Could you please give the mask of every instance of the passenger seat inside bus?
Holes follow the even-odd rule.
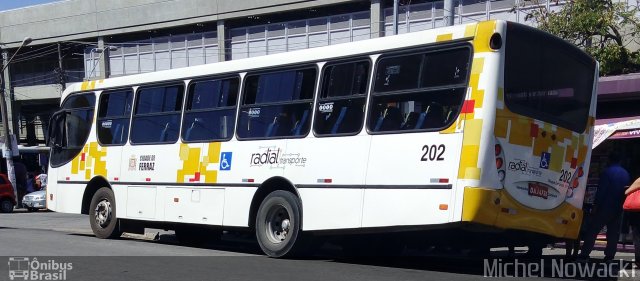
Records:
[[[202,120],[199,118],[194,118],[194,120],[186,131],[184,139],[188,141],[194,139],[194,140],[201,139],[202,139],[197,133],[198,132],[203,132],[205,128],[204,128]],[[194,129],[195,131],[196,133],[194,133]]]
[[[375,126],[374,131],[389,131],[400,130],[402,123],[402,115],[400,109],[394,106],[390,106],[384,110],[384,114],[379,117],[377,121]]]
[[[429,112],[425,121],[425,127],[428,128],[439,128],[443,126],[445,118],[444,113],[444,109],[442,105],[434,102],[430,104],[429,108]]]
[[[164,127],[164,128],[161,132],[159,140],[159,142],[166,142],[170,124],[171,123],[167,122]]]
[[[332,127],[331,132],[331,134],[337,134],[344,119],[348,109],[346,106],[342,106],[344,107],[341,107],[340,112],[335,122]]]
[[[432,102],[425,111],[420,114],[416,123],[415,128],[416,129],[434,128],[438,128],[442,126],[444,122],[443,117],[444,111],[442,106],[438,103]]]
[[[303,131],[301,131],[305,124],[308,118],[309,110],[307,109],[306,111],[305,109],[300,120],[296,121],[295,125],[294,125],[291,133],[295,136],[300,136],[302,132]]]
[[[416,112],[409,112],[405,117],[403,123],[401,127],[401,129],[406,130],[414,129],[417,122],[420,114]]]
[[[264,137],[269,137],[273,136],[273,135],[277,129],[278,125],[279,127],[278,121],[278,117],[274,117],[273,121],[269,124],[266,130]]]
[[[278,116],[274,117],[273,122],[269,124],[265,133],[265,137],[284,136],[288,135],[291,131],[292,125],[291,121],[285,113],[280,113]]]
[[[122,129],[123,125],[121,124],[115,124],[112,137],[111,144],[119,144],[123,142],[121,142],[122,134]]]
[[[454,116],[454,112],[453,110],[449,110],[449,113],[448,111],[447,116],[444,121],[445,124],[449,123],[453,121],[452,119]]]

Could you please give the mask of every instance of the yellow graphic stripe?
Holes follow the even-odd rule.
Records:
[[[473,86],[473,90],[471,93],[471,98],[474,102],[474,108],[482,108],[483,104],[484,96],[484,90],[478,89],[479,82],[484,66],[484,58],[474,58],[471,71],[470,80],[469,84]],[[466,119],[474,119],[472,117]]]
[[[585,140],[587,134],[576,133],[564,128],[559,127],[555,127],[549,123],[545,123],[538,122],[531,118],[526,117],[510,112],[507,108],[501,109],[496,109],[496,122],[494,130],[495,136],[501,138],[507,138],[508,143],[521,146],[532,148],[532,154],[539,157],[543,152],[547,152],[551,154],[550,165],[549,169],[553,171],[560,172],[564,164],[580,164],[584,162],[588,146]]]
[[[477,28],[477,24],[469,24],[465,29],[464,37],[473,37]]]
[[[183,167],[177,171],[177,175],[176,182],[181,183],[185,182],[185,176],[194,176],[199,170],[200,148],[192,148],[187,144],[182,143],[180,146],[180,160],[182,161]]]
[[[94,176],[99,175],[107,178],[107,164],[105,159],[104,159],[107,155],[107,148],[101,146],[96,142],[91,142],[86,144],[80,152],[71,162],[71,174],[76,175],[80,174],[80,172],[84,172],[84,178],[88,180]],[[82,159],[84,154],[84,160]]]
[[[221,143],[217,142],[207,144],[204,155],[202,155],[202,149],[198,147],[191,147],[187,144],[181,144],[180,147],[179,157],[182,162],[182,169],[177,170],[176,181],[180,183],[185,182],[185,176],[201,183],[204,176],[204,183],[216,183],[218,170],[208,168],[212,163],[215,168],[220,161],[220,157]],[[195,175],[199,173],[199,177]]]
[[[99,79],[101,80],[84,81],[81,85],[81,90],[83,91],[92,90],[96,88],[96,84],[100,84],[104,82],[104,79]]]
[[[453,34],[451,33],[447,34],[442,34],[437,36],[436,39],[437,42],[448,41],[449,41],[453,39]]]
[[[107,149],[98,145],[96,141],[89,144],[88,161],[88,165],[93,165],[93,169],[94,175],[100,175],[107,178],[107,174],[106,161],[102,159],[107,156]],[[90,177],[86,177],[86,179],[90,179]]]
[[[221,143],[216,142],[214,143],[209,143],[207,153],[208,158],[208,162],[218,164],[220,161],[220,155]],[[217,183],[217,176],[218,170],[213,170],[207,169],[208,163],[203,162],[201,165],[201,170],[204,177],[206,183]]]
[[[482,108],[484,102],[485,94],[484,90],[479,89],[479,81],[484,69],[484,58],[474,57],[472,65],[469,86],[471,92],[471,96],[469,102],[474,102],[474,108],[473,112],[465,113],[463,118],[465,119],[464,126],[464,131],[463,144],[460,164],[458,174],[458,179],[480,179],[481,169],[478,163],[480,144],[482,133],[483,120],[475,117],[475,108]],[[475,37],[473,41],[475,54],[494,51],[489,48],[489,40],[491,36],[495,31],[496,25],[495,21],[481,23],[474,25],[475,29]],[[465,35],[472,33],[470,27],[465,28]]]
[[[71,165],[71,174],[75,174],[74,175],[79,173],[79,165],[81,158],[80,154],[79,154],[72,160]]]
[[[477,24],[476,34],[473,45],[474,45],[474,49],[476,53],[491,52],[495,50],[491,49],[489,44],[491,36],[495,33],[496,29],[496,21],[487,21],[485,22],[481,22]]]

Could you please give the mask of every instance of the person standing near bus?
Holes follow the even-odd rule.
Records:
[[[14,162],[14,169],[15,181],[18,198],[19,206],[23,205],[22,204],[22,199],[27,192],[27,169],[25,165],[17,159],[15,159]]]
[[[635,265],[640,268],[640,212],[626,212],[625,214],[627,215],[633,238],[634,249],[635,259]],[[626,196],[640,189],[640,177],[635,180],[625,192]]]
[[[42,190],[46,188],[47,184],[47,174],[41,174],[35,177],[36,182],[36,186],[37,190]]]
[[[586,261],[593,249],[597,236],[602,228],[606,225],[607,229],[606,237],[607,241],[605,252],[605,261],[611,260],[615,257],[620,232],[622,209],[624,198],[625,190],[630,181],[630,177],[627,171],[621,165],[621,157],[618,152],[612,151],[609,156],[610,165],[606,168],[600,176],[592,215],[590,223],[586,227],[584,242],[578,260],[581,261]]]

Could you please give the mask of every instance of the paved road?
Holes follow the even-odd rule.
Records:
[[[11,214],[0,214],[0,257],[0,280],[8,280],[9,265],[9,257],[28,257],[31,266],[44,264],[45,268],[33,273],[62,274],[63,270],[50,270],[54,264],[72,263],[72,268],[64,272],[66,280],[274,280],[282,281],[299,280],[486,280],[484,261],[448,255],[442,256],[416,255],[399,258],[343,258],[329,245],[324,248],[324,256],[301,260],[274,259],[263,256],[253,241],[226,234],[222,243],[201,248],[178,245],[172,232],[160,231],[160,236],[151,235],[113,240],[103,240],[93,237],[86,216],[45,212],[31,213],[20,212]],[[538,262],[550,271],[552,262],[559,261],[548,254],[560,253],[546,248],[545,262]],[[500,275],[499,265],[493,274]],[[47,276],[33,276],[44,280]],[[552,276],[547,271],[544,276]],[[630,254],[621,254],[626,258]],[[37,256],[37,262],[32,261]]]

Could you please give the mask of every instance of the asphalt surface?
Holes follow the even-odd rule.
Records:
[[[251,238],[226,232],[223,241],[203,247],[190,247],[178,245],[172,231],[147,230],[147,235],[129,236],[114,240],[104,240],[93,237],[87,216],[46,212],[29,213],[20,211],[12,214],[0,214],[0,280],[9,280],[9,270],[16,270],[16,265],[10,258],[27,258],[31,270],[29,280],[44,280],[48,277],[69,280],[320,280],[485,280],[489,279],[514,280],[521,278],[501,278],[514,273],[512,264],[522,267],[518,276],[545,276],[547,280],[558,279],[588,279],[575,270],[576,263],[566,263],[559,257],[565,250],[545,249],[543,260],[528,261],[543,268],[542,272],[525,264],[522,255],[523,249],[517,249],[516,260],[509,258],[499,249],[493,252],[494,260],[471,258],[454,253],[426,253],[408,250],[400,257],[361,257],[355,258],[343,256],[338,246],[327,244],[312,258],[294,260],[269,258],[262,255],[258,246]],[[619,271],[620,266],[630,268],[630,263],[622,262],[606,269],[600,276],[608,280],[640,280],[640,271],[627,270]],[[633,254],[622,253],[617,257],[629,260]],[[608,267],[597,263],[588,263],[596,269]],[[66,264],[72,265],[66,270],[61,269]],[[591,256],[599,256],[600,251]]]

